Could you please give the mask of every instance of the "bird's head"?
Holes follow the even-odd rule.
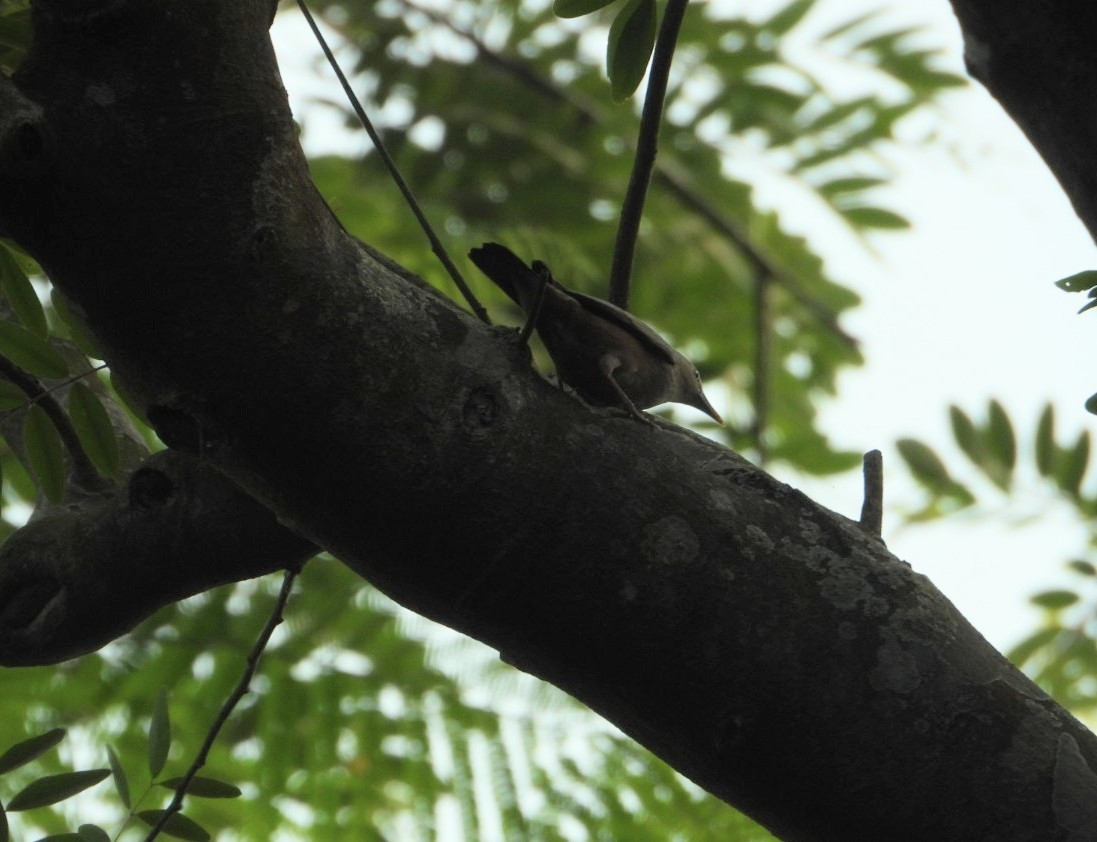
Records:
[[[723,425],[723,420],[719,413],[714,409],[704,394],[700,372],[696,368],[687,358],[681,357],[675,367],[676,382],[675,396],[670,399],[676,402],[691,406],[705,413],[719,424]]]

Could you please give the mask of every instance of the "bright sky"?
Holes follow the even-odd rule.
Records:
[[[1097,388],[1097,375],[1073,358],[1094,346],[1097,314],[1074,315],[1085,299],[1058,291],[1052,281],[1083,269],[1097,268],[1094,246],[1050,174],[1014,125],[981,87],[951,94],[938,115],[938,143],[892,155],[900,176],[883,200],[913,221],[913,231],[874,237],[870,249],[837,235],[825,254],[834,275],[864,296],[864,305],[843,322],[847,331],[860,338],[868,363],[842,379],[839,396],[823,409],[823,425],[837,445],[858,450],[881,448],[885,455],[885,537],[892,551],[929,577],[998,648],[1006,648],[1034,629],[1040,615],[1026,603],[1029,596],[1045,588],[1078,586],[1062,565],[1085,550],[1086,533],[1039,483],[1003,516],[959,516],[935,525],[902,528],[898,510],[916,507],[919,496],[894,451],[894,440],[909,435],[937,446],[956,477],[965,478],[964,459],[949,443],[947,406],[954,402],[981,419],[989,397],[1000,399],[1018,427],[1022,465],[1030,465],[1031,442],[1039,410],[1048,399],[1056,403],[1061,442],[1085,427],[1097,432],[1097,422],[1081,405]],[[959,31],[947,0],[820,0],[809,20],[822,31],[867,10],[886,7],[890,17],[927,26],[933,42],[945,48],[948,68],[963,73]],[[296,114],[316,95],[337,101],[343,97],[333,77],[309,73],[318,50],[297,13],[281,11],[272,31]],[[307,117],[306,143],[311,149],[355,154],[368,142],[363,133],[347,132],[335,111],[312,110]],[[861,504],[859,474],[821,481],[782,475],[826,506],[856,518]],[[756,0],[755,11],[784,2]],[[980,498],[997,505],[1001,500],[990,493]]]

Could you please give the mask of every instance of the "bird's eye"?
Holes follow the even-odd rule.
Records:
[[[696,368],[694,372],[695,379],[698,384],[702,384],[702,379],[700,373]]]

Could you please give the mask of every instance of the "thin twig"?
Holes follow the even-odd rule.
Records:
[[[407,183],[402,176],[336,60],[334,55],[319,29],[304,0],[296,1],[338,79],[348,99],[386,168],[418,222],[431,245],[432,250],[454,282],[476,316],[487,325],[491,323],[486,311],[476,298],[449,256]]]
[[[859,523],[865,531],[878,538],[882,535],[883,489],[882,454],[880,450],[875,449],[864,453],[863,461],[864,499]]]
[[[35,377],[5,357],[0,356],[0,375],[12,383],[28,397],[27,405],[36,404],[42,408],[56,429],[72,463],[73,480],[84,489],[102,488],[107,483],[90,460],[68,415],[51,392],[82,378],[85,374],[48,389]]]
[[[165,827],[171,816],[179,812],[188,787],[205,763],[216,739],[234,709],[247,693],[258,666],[259,660],[277,626],[282,622],[285,609],[295,580],[300,571],[300,567],[291,567],[285,571],[279,595],[271,614],[248,655],[245,668],[236,686],[222,705],[204,740],[194,761],[176,787],[172,800],[145,838],[144,842],[152,842]]]
[[[609,301],[624,309],[628,308],[632,268],[638,234],[647,192],[655,165],[658,146],[658,138],[665,101],[670,68],[678,36],[688,0],[668,0],[654,49],[631,174],[619,220],[610,277]]]

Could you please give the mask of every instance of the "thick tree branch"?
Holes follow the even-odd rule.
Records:
[[[971,74],[985,85],[1024,132],[1056,176],[1091,235],[1097,240],[1097,113],[1097,50],[1093,49],[1097,31],[1097,5],[1089,0],[1059,0],[1053,3],[1033,3],[1026,0],[950,0],[963,30],[966,66]]]
[[[0,549],[0,664],[8,666],[54,663],[93,651],[128,631],[160,607],[223,584],[298,565],[317,550],[279,525],[274,516],[200,459],[168,451],[153,456],[135,471],[117,494],[78,508],[58,507],[15,533]]]
[[[999,656],[933,587],[861,530],[707,440],[675,428],[642,424],[614,412],[594,412],[537,377],[511,331],[484,326],[436,293],[408,280],[347,236],[310,183],[266,35],[271,6],[260,0],[105,1],[79,4],[81,20],[54,14],[68,4],[37,0],[36,41],[16,79],[20,109],[0,112],[0,149],[26,125],[52,149],[15,199],[13,176],[0,173],[0,228],[33,254],[84,313],[111,366],[138,404],[161,418],[190,418],[200,431],[204,458],[295,530],[410,607],[494,645],[509,660],[581,698],[705,787],[759,819],[787,839],[968,839],[1025,840],[1093,838],[1097,824],[1097,739]]]

